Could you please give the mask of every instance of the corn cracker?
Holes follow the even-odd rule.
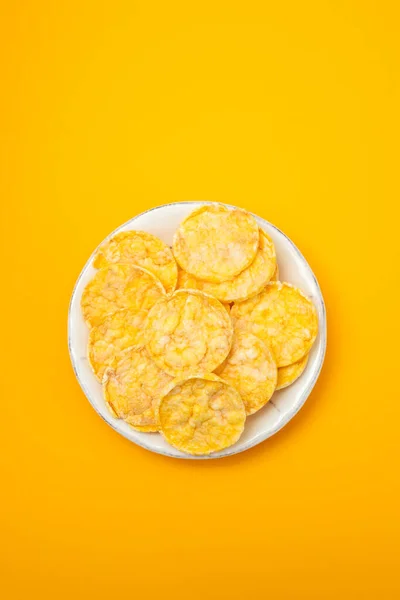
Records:
[[[216,204],[212,205],[205,205],[191,213],[180,225],[174,236],[173,247],[174,256],[182,269],[199,279],[216,283],[232,279],[252,263],[255,257],[259,243],[259,229],[256,221],[249,213],[240,209],[229,210],[221,205]]]
[[[309,354],[306,354],[304,357],[295,363],[282,367],[278,369],[278,378],[276,390],[284,389],[290,385],[300,377],[304,370],[307,364],[309,358]]]
[[[137,265],[148,270],[152,273],[160,280],[168,295],[175,290],[177,281],[177,265],[171,250],[162,240],[153,235],[143,231],[131,231],[122,232],[116,235],[97,250],[93,263],[94,268],[102,268],[112,263],[117,263],[126,262]]]
[[[318,330],[318,321],[316,309],[312,303],[300,290],[289,284],[278,282],[271,282],[256,296],[243,302],[234,304],[230,313],[235,329],[240,330],[246,330],[258,336],[269,345],[273,352],[278,367],[286,366],[298,361],[309,351],[316,338]]]
[[[252,263],[233,279],[219,283],[213,283],[197,279],[185,271],[179,269],[178,278],[178,289],[186,288],[197,289],[213,296],[222,302],[227,303],[235,301],[241,301],[256,295],[271,279],[276,270],[276,257],[274,245],[272,241],[264,231],[260,229],[260,234],[259,247]]]
[[[274,393],[277,381],[277,367],[272,353],[266,344],[253,334],[245,332],[235,332],[230,353],[222,365],[214,371],[225,381],[237,389],[241,396],[245,405],[247,415],[253,414],[265,405]]]
[[[103,385],[104,398],[113,415],[124,420],[135,429],[146,432],[159,431],[159,426],[155,412],[155,408],[164,390],[173,380],[170,376],[158,368],[147,352],[145,347],[137,349],[130,349],[120,356],[116,367],[108,372],[107,379]]]
[[[140,267],[125,263],[115,263],[99,270],[87,285],[82,294],[81,305],[83,316],[89,327],[97,326],[109,315],[121,309],[129,308],[135,312],[141,310],[148,310],[160,299],[166,295],[163,287],[159,280],[151,273]]]
[[[242,400],[237,390],[213,374],[199,374],[180,381],[174,381],[158,405],[157,410],[161,433],[170,444],[181,451],[194,455],[205,455],[221,450],[230,446],[238,440],[243,430],[246,418],[245,408]]]
[[[108,368],[113,367],[119,354],[131,347],[139,347],[144,345],[144,327],[147,314],[146,310],[133,311],[128,309],[122,309],[110,315],[103,320],[101,324],[92,328],[89,335],[88,350],[88,356],[91,367],[99,381],[102,381]]]
[[[147,323],[147,347],[151,356],[158,366],[172,376],[178,376],[188,370],[212,371],[221,364],[228,354],[231,346],[233,333],[232,325],[229,313],[219,301],[214,298],[196,290],[177,290],[172,296],[158,302],[149,312]]]

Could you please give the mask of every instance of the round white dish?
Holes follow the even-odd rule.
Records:
[[[96,271],[92,265],[95,250],[87,262],[78,278],[71,297],[68,319],[68,345],[74,372],[83,391],[96,412],[116,431],[133,442],[151,451],[172,457],[191,459],[201,459],[220,458],[244,451],[267,439],[284,427],[303,405],[315,385],[323,364],[326,347],[326,313],[323,297],[316,278],[307,262],[293,242],[278,228],[258,216],[254,215],[260,225],[274,241],[277,254],[281,281],[287,281],[299,287],[315,303],[319,320],[319,333],[311,351],[307,366],[301,377],[289,387],[276,392],[265,407],[247,419],[244,433],[236,444],[226,449],[208,456],[192,456],[181,452],[168,444],[160,434],[137,432],[124,422],[111,416],[104,402],[101,385],[96,379],[90,367],[87,357],[87,344],[89,331],[82,317],[80,303],[83,290]],[[156,207],[136,216],[112,232],[100,245],[119,232],[133,229],[146,231],[157,236],[171,246],[173,235],[179,224],[191,211],[208,202],[179,202]]]

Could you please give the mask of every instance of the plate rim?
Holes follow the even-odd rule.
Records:
[[[311,393],[320,375],[325,360],[327,343],[327,323],[325,302],[319,282],[305,257],[293,241],[279,228],[262,217],[249,211],[251,215],[271,227],[284,236],[298,256],[302,259],[309,269],[321,301],[322,312],[319,325],[319,331],[321,338],[322,354],[316,367],[314,377],[302,392],[299,400],[293,410],[286,413],[284,418],[270,431],[260,439],[252,440],[241,449],[229,450],[222,455],[179,455],[171,454],[164,450],[154,449],[144,442],[133,440],[124,432],[118,429],[112,421],[111,414],[108,419],[100,413],[92,399],[89,391],[79,375],[76,367],[71,336],[72,307],[80,281],[86,270],[91,264],[94,256],[99,248],[122,229],[136,219],[157,209],[178,205],[189,205],[195,203],[206,204],[220,204],[232,209],[238,208],[237,206],[216,201],[194,200],[187,200],[158,205],[135,215],[117,227],[101,241],[93,251],[81,270],[73,288],[68,308],[68,351],[75,376],[88,401],[97,414],[115,431],[129,441],[153,453],[176,459],[191,460],[199,460],[220,459],[242,453],[258,445],[271,437],[286,426],[288,422],[292,420],[304,405]]]

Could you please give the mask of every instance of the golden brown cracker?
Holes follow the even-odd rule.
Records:
[[[163,391],[173,381],[170,376],[158,368],[147,352],[145,347],[137,349],[130,349],[120,356],[116,368],[109,371],[107,379],[103,385],[104,396],[106,403],[113,414],[126,421],[129,425],[138,430],[147,432],[158,431],[159,427],[155,412],[155,408]]]
[[[150,272],[140,267],[126,263],[116,263],[100,269],[84,289],[81,300],[81,307],[84,318],[89,327],[97,326],[109,315],[121,309],[129,308],[135,312],[141,310],[147,310],[153,306],[155,302],[165,296],[165,291],[159,280]]]
[[[266,233],[260,229],[260,236],[259,247],[252,263],[238,275],[230,280],[219,283],[213,283],[197,279],[188,273],[180,269],[178,276],[178,288],[194,289],[198,289],[215,297],[222,302],[227,303],[235,301],[241,301],[256,295],[271,279],[276,270],[276,257],[274,245],[272,241]]]
[[[146,310],[133,311],[128,309],[122,309],[106,317],[99,325],[92,328],[89,335],[88,350],[88,356],[90,364],[97,378],[102,381],[107,369],[114,366],[117,358],[120,353],[131,347],[139,347],[144,345],[144,329],[147,312]]]
[[[178,290],[172,296],[157,303],[149,312],[147,323],[147,347],[153,359],[159,367],[173,376],[178,376],[188,370],[194,370],[211,371],[221,364],[228,354],[231,346],[233,333],[231,320],[228,312],[218,300],[201,292],[193,290]]]
[[[278,378],[276,390],[284,389],[293,383],[301,376],[304,371],[309,359],[309,354],[306,354],[304,357],[295,363],[286,366],[278,369]]]
[[[126,262],[137,265],[148,270],[152,273],[160,280],[168,295],[175,290],[177,281],[177,265],[171,250],[162,240],[151,234],[143,231],[135,231],[131,230],[122,232],[116,235],[97,250],[93,263],[94,268],[101,268],[113,263],[117,263]]]
[[[237,390],[213,374],[199,374],[183,380],[173,382],[170,389],[162,398],[157,409],[161,432],[170,444],[181,451],[194,455],[205,455],[221,450],[230,446],[238,440],[243,430],[246,418],[245,408],[242,400]]]
[[[253,414],[265,405],[274,393],[277,382],[277,369],[274,357],[271,351],[265,343],[253,334],[245,331],[235,333],[231,350],[227,358],[221,366],[214,371],[225,381],[237,389],[241,396],[245,405],[247,415]]]
[[[192,213],[181,223],[175,234],[173,244],[174,255],[181,268],[197,278],[205,281],[220,282],[232,279],[247,267],[254,260],[259,244],[259,229],[256,221],[249,213],[240,209],[229,210],[222,205],[213,204],[203,206]]]
[[[318,319],[316,309],[310,300],[298,289],[288,283],[271,282],[258,295],[246,301],[234,304],[230,313],[235,329],[249,331],[259,337],[271,347],[278,367],[286,366],[298,361],[309,351],[316,338],[318,330]]]

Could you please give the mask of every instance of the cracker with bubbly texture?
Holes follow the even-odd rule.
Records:
[[[232,323],[228,312],[218,300],[201,292],[194,290],[178,290],[172,296],[157,302],[149,312],[147,322],[147,347],[151,356],[158,366],[173,376],[180,376],[184,371],[193,370],[212,371],[223,362],[230,350],[233,333]]]
[[[107,369],[115,366],[116,361],[120,353],[131,347],[141,347],[144,343],[144,329],[147,312],[146,310],[133,311],[128,309],[122,309],[105,318],[99,325],[92,328],[89,335],[88,348],[88,358],[93,371],[99,381],[103,381]]]
[[[274,244],[266,233],[260,229],[260,234],[259,247],[252,263],[233,279],[219,283],[213,283],[201,280],[180,269],[178,276],[178,289],[198,289],[215,297],[225,303],[244,300],[253,296],[260,292],[271,279],[276,270],[276,256]]]
[[[265,343],[253,334],[245,331],[235,333],[231,350],[227,358],[221,366],[214,371],[225,381],[237,389],[241,396],[245,405],[247,415],[253,414],[265,405],[274,393],[277,382],[277,369],[274,357],[271,351]]]
[[[239,330],[246,330],[256,335],[271,347],[278,367],[286,366],[298,361],[309,351],[316,338],[318,330],[318,319],[316,310],[312,302],[298,289],[287,283],[271,282],[256,296],[243,302],[234,304],[230,313],[235,329]]]
[[[131,230],[122,232],[116,235],[97,250],[93,263],[94,268],[102,268],[113,263],[117,263],[126,262],[137,265],[148,270],[152,273],[160,280],[169,295],[175,290],[177,282],[177,265],[171,250],[162,240],[151,234],[143,231],[135,231]]]
[[[216,283],[231,279],[248,267],[255,258],[259,243],[259,229],[256,221],[253,216],[241,209],[230,210],[221,205],[213,204],[203,206],[192,213],[180,224],[174,236],[173,245],[174,256],[182,269],[199,279]]]
[[[109,315],[114,313],[118,310],[127,308],[136,312],[140,310],[148,310],[160,299],[166,296],[164,288],[158,279],[150,272],[140,267],[126,263],[115,263],[99,270],[84,289],[81,300],[81,305],[83,316],[89,327],[97,326]]]
[[[284,389],[290,385],[300,377],[304,370],[308,362],[309,354],[306,354],[304,357],[295,363],[282,367],[278,369],[278,378],[276,390]]]
[[[245,406],[237,390],[213,374],[199,374],[180,381],[174,381],[166,394],[162,397],[157,409],[161,433],[170,444],[181,451],[194,455],[206,455],[227,448],[236,442],[243,431],[246,418]]]
[[[160,430],[155,410],[157,404],[163,392],[172,380],[170,376],[158,368],[147,352],[146,347],[131,349],[120,355],[115,369],[109,371],[107,379],[103,385],[103,389],[105,401],[113,415],[124,420],[134,429],[145,432],[154,432]]]

